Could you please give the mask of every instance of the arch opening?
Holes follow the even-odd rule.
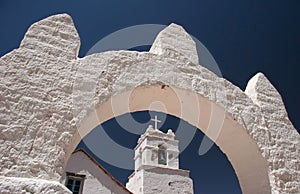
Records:
[[[175,133],[178,126],[182,123],[180,127],[183,127],[186,131],[190,131],[194,134],[190,144],[186,149],[181,152],[179,156],[180,160],[180,169],[189,170],[194,183],[194,193],[221,193],[225,191],[232,193],[241,193],[240,186],[237,177],[231,164],[224,153],[219,148],[217,145],[213,145],[211,149],[204,155],[200,156],[198,152],[201,140],[203,139],[204,135],[201,131],[192,126],[186,122],[172,115],[166,115],[165,113],[149,111],[139,111],[141,112],[127,113],[118,117],[127,118],[126,114],[131,114],[135,119],[144,124],[145,127],[154,123],[150,121],[151,119],[151,115],[156,115],[160,118],[166,117],[165,123],[160,123],[159,129],[165,133],[166,133],[170,127]],[[125,147],[132,149],[135,147],[139,135],[130,133],[122,128],[117,122],[118,118],[113,118],[101,124],[101,129],[99,125],[86,136],[87,140],[82,140],[77,149],[83,148],[89,152],[89,154],[96,158],[102,166],[103,166],[115,177],[122,183],[125,184],[129,175],[132,174],[132,170],[121,169],[98,158],[97,150],[89,150],[89,143],[96,144],[97,142],[87,142],[91,139],[89,138],[97,136],[97,132],[94,130],[104,130],[113,141]],[[111,145],[105,148],[95,145],[100,149],[105,149],[106,152],[119,154],[116,150],[111,149]],[[118,160],[134,162],[131,156],[127,156],[126,160],[123,156],[115,159]],[[180,140],[185,137],[175,137]],[[101,141],[101,137],[99,137],[98,142]],[[141,129],[141,133],[143,133],[144,129]],[[136,125],[132,125],[133,128]]]
[[[224,110],[219,106],[200,95],[193,92],[171,87],[163,87],[159,85],[154,85],[150,86],[140,86],[129,92],[125,92],[114,96],[105,102],[99,105],[82,121],[78,127],[79,131],[78,136],[70,146],[70,150],[74,150],[79,141],[84,137],[99,124],[126,113],[148,110],[162,112],[176,117],[183,120],[199,129],[216,143],[227,157],[235,171],[243,193],[271,193],[268,175],[268,170],[267,161],[263,157],[256,143],[247,132],[245,128],[236,121]],[[211,129],[221,129],[216,132]],[[124,98],[128,103],[124,105]],[[193,98],[193,101],[188,99]],[[215,136],[217,133],[217,139]]]

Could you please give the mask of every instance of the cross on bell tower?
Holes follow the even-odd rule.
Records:
[[[154,121],[156,131],[157,130],[158,130],[157,126],[159,122],[160,123],[162,121],[157,119],[157,115],[156,114],[154,119],[151,118],[151,121]]]

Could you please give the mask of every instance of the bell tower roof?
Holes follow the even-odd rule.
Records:
[[[175,140],[175,135],[173,131],[171,130],[173,129],[168,129],[168,132],[166,133],[164,133],[158,129],[154,129],[152,125],[149,125],[144,134],[142,134],[140,138],[138,140],[138,145],[135,147],[138,147],[141,142],[147,137],[149,136],[154,137],[160,138],[166,140]]]
[[[179,141],[175,139],[175,135],[171,128],[165,133],[157,129],[157,123],[160,122],[157,118],[157,115],[153,120],[155,123],[155,127],[149,125],[144,134],[142,134],[138,140],[137,145],[135,148],[135,158],[134,156],[135,164],[135,171],[139,171],[147,166],[176,169],[180,168],[179,167],[179,158],[178,160],[179,151],[178,147]]]

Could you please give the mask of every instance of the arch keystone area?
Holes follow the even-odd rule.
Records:
[[[176,116],[199,128],[216,143],[227,156],[236,172],[243,193],[300,193],[299,157],[300,153],[300,140],[299,135],[290,121],[279,93],[263,74],[259,73],[250,80],[245,92],[226,80],[217,76],[207,69],[200,65],[195,42],[182,27],[172,24],[163,30],[157,37],[149,52],[123,51],[109,51],[90,55],[83,58],[78,58],[80,40],[71,18],[66,14],[59,14],[34,23],[27,31],[20,47],[1,57],[0,62],[0,139],[1,143],[0,152],[0,189],[12,193],[17,193],[26,187],[35,187],[33,192],[38,193],[46,188],[50,188],[55,192],[69,192],[58,183],[62,178],[65,166],[72,152],[81,139],[97,125],[109,119],[125,113],[141,110],[160,110],[161,106],[150,106],[153,101],[165,102],[163,112]],[[167,98],[173,100],[163,101]]]

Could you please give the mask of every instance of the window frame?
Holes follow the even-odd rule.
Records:
[[[72,191],[70,188],[68,188],[68,183],[70,179],[74,181],[81,181],[80,182],[80,187],[78,193],[78,194],[82,194],[84,182],[86,176],[85,175],[77,174],[69,172],[66,172],[66,177],[65,186],[66,186],[73,194],[74,190],[75,185],[73,181],[72,187]]]

